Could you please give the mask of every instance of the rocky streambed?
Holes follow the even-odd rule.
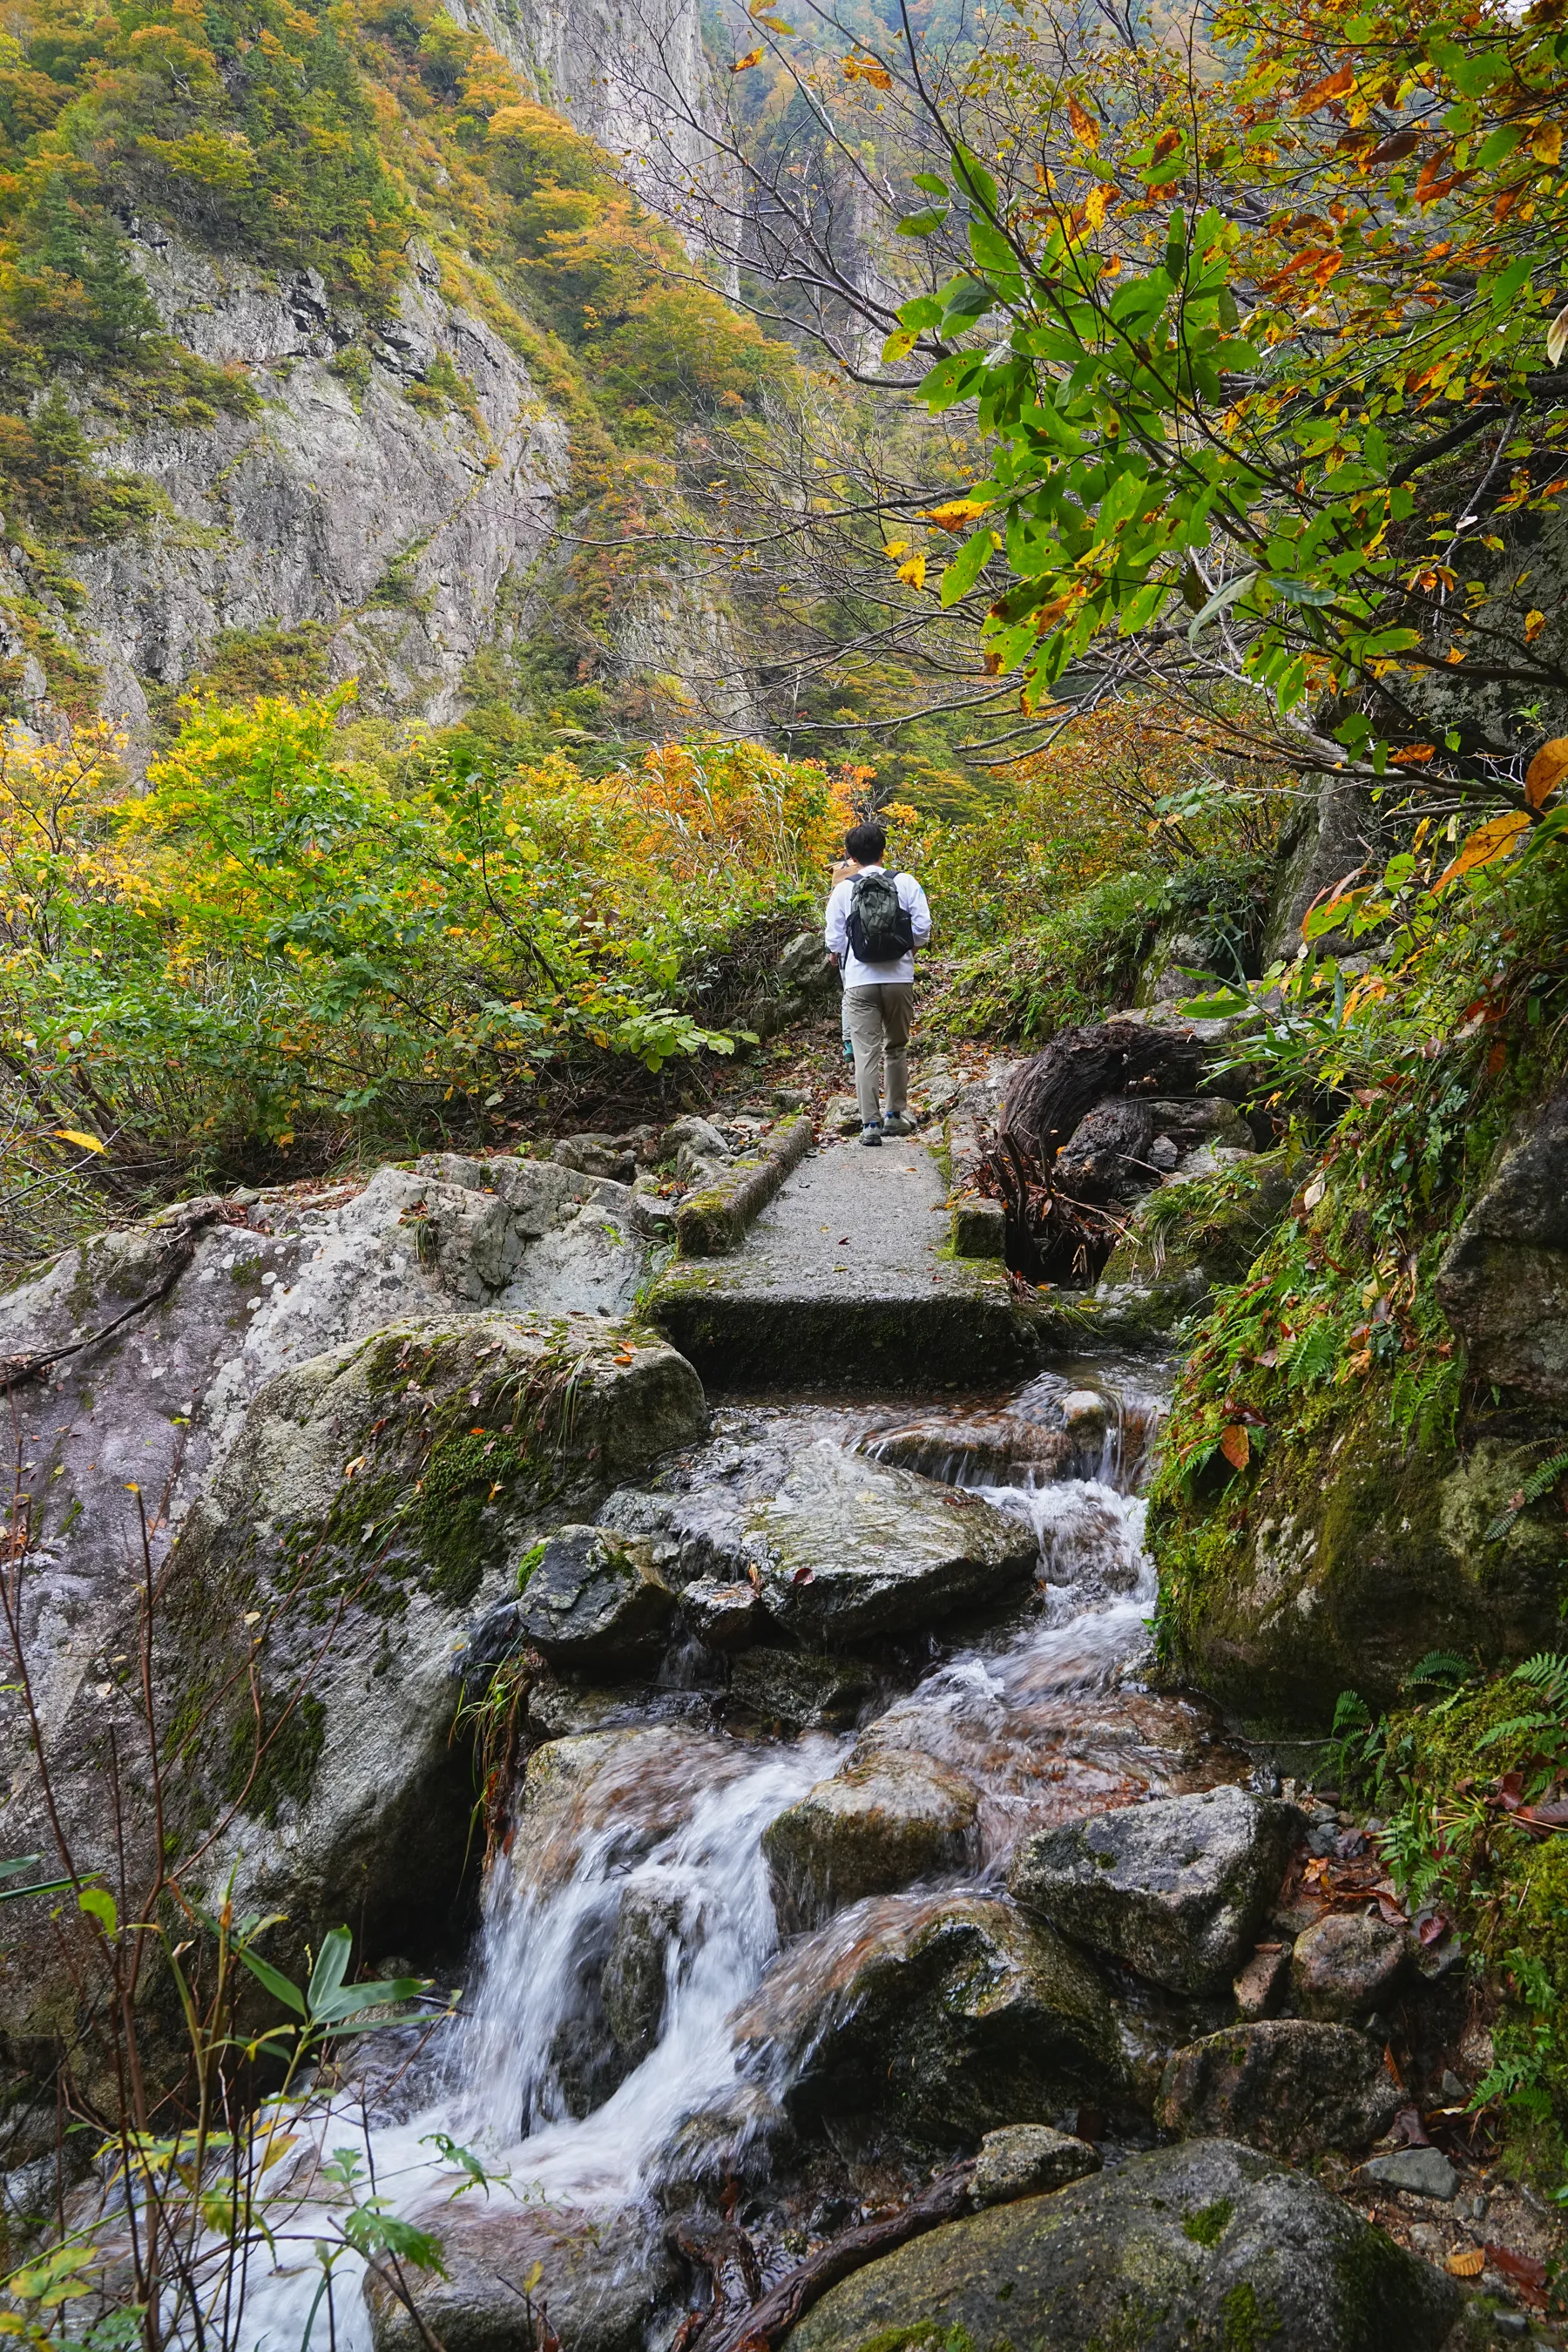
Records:
[[[349,2072],[322,2141],[363,2137],[384,2193],[442,2237],[447,2276],[418,2284],[417,2318],[372,2279],[338,2337],[385,2352],[521,2344],[526,2292],[570,2352],[783,2340],[774,2305],[826,2259],[936,2200],[945,2217],[812,2296],[789,2341],[847,2348],[957,2326],[975,2344],[1127,2345],[1366,2345],[1374,2324],[1407,2346],[1444,2343],[1461,2316],[1458,2287],[1298,2168],[1336,2150],[1345,2170],[1387,2131],[1405,2098],[1382,2054],[1392,2006],[1420,1982],[1415,1937],[1352,1933],[1331,1951],[1291,1958],[1311,1821],[1197,1697],[1152,1690],[1139,1478],[1159,1416],[1158,1368],[1122,1362],[1047,1371],[1010,1399],[841,1410],[816,1402],[719,1407],[710,1431],[544,1544],[523,1591],[477,1621],[462,1668],[473,1682],[511,1672],[528,1729],[454,2023],[373,2046]],[[253,2286],[247,2327],[270,2341],[296,2338],[318,2277],[304,2259]],[[437,2134],[479,2152],[493,2185],[461,2198]],[[293,2232],[311,2232],[309,2165]]]
[[[271,2178],[272,2252],[250,2261],[239,2344],[303,2343],[322,2280],[315,2252],[346,2210],[345,2148],[388,2211],[436,2232],[441,2269],[405,2268],[405,2296],[341,2253],[325,2326],[352,2352],[692,2352],[759,2345],[1166,2346],[1480,2345],[1520,2315],[1462,2297],[1449,2262],[1492,2290],[1521,2219],[1458,2145],[1433,2148],[1422,2118],[1461,2110],[1487,2054],[1444,1922],[1406,1916],[1356,1825],[1228,1735],[1212,1706],[1154,1678],[1141,1491],[1158,1434],[1167,1368],[1151,1356],[1055,1362],[1009,1394],[715,1402],[678,1351],[624,1314],[655,1240],[658,1205],[599,1171],[438,1159],[318,1204],[202,1202],[67,1256],[5,1303],[26,1511],[12,1514],[11,1620],[31,1685],[7,1692],[12,1852],[62,1835],[132,1910],[144,1878],[282,1912],[268,1949],[294,1969],[344,1919],[371,1976],[432,1968],[461,2004],[434,2030],[418,2017],[343,2047]],[[78,2226],[117,2228],[98,2173],[57,2169],[52,2090],[94,1930],[19,1913],[0,1971],[7,2082],[5,2200],[19,2221],[66,2193]],[[123,1765],[146,1705],[161,1727],[159,1803]],[[160,1979],[149,1973],[146,2055],[160,2061]]]

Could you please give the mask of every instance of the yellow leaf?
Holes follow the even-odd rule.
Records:
[[[56,1137],[83,1150],[100,1155],[106,1154],[108,1147],[96,1137],[83,1130],[72,1129],[58,1129],[53,1131]]]
[[[948,501],[931,509],[923,511],[922,519],[931,521],[945,531],[956,536],[963,535],[969,523],[985,510],[985,502],[971,499]]]
[[[1568,736],[1550,740],[1541,747],[1531,761],[1525,779],[1526,798],[1532,808],[1539,808],[1543,804],[1568,770]]]
[[[1560,160],[1563,144],[1563,132],[1560,125],[1554,122],[1543,125],[1536,131],[1530,142],[1531,151],[1535,159],[1546,165],[1555,165]]]
[[[1568,345],[1568,305],[1565,305],[1553,319],[1546,339],[1546,352],[1549,363],[1555,368]]]
[[[846,79],[851,80],[861,79],[880,89],[891,89],[891,74],[874,60],[852,56],[844,61],[843,71]]]
[[[1526,644],[1532,644],[1542,633],[1546,625],[1546,616],[1540,609],[1531,609],[1526,615],[1523,633]]]
[[[905,328],[896,329],[887,339],[882,349],[881,358],[884,363],[892,363],[906,356],[914,346],[917,337],[915,331]]]
[[[1101,227],[1111,206],[1119,200],[1120,191],[1110,185],[1101,183],[1089,189],[1084,206],[1086,222],[1092,231]]]
[[[883,551],[889,560],[896,562],[904,556],[908,550],[908,542],[901,540],[889,541],[885,544]]]
[[[1250,1450],[1248,1433],[1244,1425],[1233,1423],[1222,1432],[1219,1441],[1219,1451],[1237,1472],[1245,1471],[1248,1465]]]
[[[923,588],[926,570],[926,560],[923,553],[917,553],[899,567],[898,577],[904,583],[917,590]]]
[[[762,61],[764,52],[762,47],[757,47],[745,54],[732,64],[730,69],[732,74],[737,74],[755,67]]]
[[[1528,828],[1530,819],[1521,812],[1508,812],[1487,821],[1468,837],[1457,856],[1438,877],[1434,888],[1441,888],[1453,879],[1496,861],[1512,847],[1522,831]]]
[[[1068,104],[1068,118],[1074,133],[1079,140],[1091,148],[1099,149],[1099,130],[1094,119],[1075,97],[1069,94]]]
[[[1480,2247],[1471,2247],[1453,2252],[1447,2257],[1446,2267],[1448,2273],[1457,2277],[1469,2278],[1479,2276],[1485,2266],[1485,2254]]]

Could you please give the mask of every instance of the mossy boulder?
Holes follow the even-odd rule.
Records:
[[[404,2267],[414,2309],[372,2270],[363,2286],[374,2352],[427,2352],[434,2343],[451,2352],[518,2352],[549,2339],[542,2315],[548,2309],[550,2335],[576,2352],[642,2352],[653,2324],[677,2299],[678,2275],[673,2260],[638,2208],[609,2212],[538,2206],[503,2196],[488,2200],[437,2201],[414,2217],[442,2243],[445,2276]],[[540,2318],[531,2319],[525,2296],[531,2292]]]
[[[652,1544],[589,1526],[567,1526],[552,1535],[530,1574],[516,1612],[517,1633],[561,1666],[651,1664],[664,1648],[675,1609],[675,1596],[654,1566]]]
[[[973,1785],[933,1759],[912,1750],[890,1749],[856,1758],[775,1818],[763,1836],[780,1915],[789,1924],[817,1923],[840,1906],[963,1867],[974,1841],[979,1796]]]
[[[1047,1927],[1033,1925],[1003,1900],[968,1894],[886,1895],[856,1906],[791,1947],[733,2022],[743,2070],[782,2088],[785,2108],[803,2130],[835,2116],[878,2116],[922,2146],[949,2147],[973,2141],[1002,2125],[1037,2121],[1079,2101],[1121,2104],[1127,2090],[1111,2006],[1094,1969]]]
[[[1429,1650],[1451,1650],[1491,1662],[1521,1658],[1558,1642],[1560,1598],[1568,1577],[1568,1529],[1555,1506],[1507,1516],[1522,1477],[1518,1449],[1497,1436],[1479,1436],[1466,1450],[1416,1443],[1394,1423],[1386,1380],[1370,1375],[1355,1399],[1304,1413],[1296,1427],[1252,1442],[1247,1471],[1233,1476],[1224,1461],[1193,1491],[1163,1478],[1151,1505],[1147,1537],[1161,1573],[1161,1620],[1171,1657],[1246,1727],[1258,1734],[1325,1734],[1340,1692],[1354,1688],[1374,1710],[1393,1704],[1410,1668]]]
[[[1361,2150],[1386,2132],[1405,2097],[1383,2060],[1382,2052],[1365,2034],[1342,2025],[1292,2018],[1233,2025],[1173,2053],[1161,2081],[1155,2116],[1164,2129],[1187,2136],[1215,2135],[1241,2140],[1289,2161],[1301,2162],[1333,2148]]]
[[[962,2345],[970,2352],[1011,2352],[1039,2345],[1056,2352],[1369,2352],[1397,2345],[1403,2352],[1437,2352],[1459,2314],[1456,2284],[1405,2251],[1312,2181],[1235,2144],[1207,2139],[1140,2158],[1050,2194],[998,2206],[931,2231],[837,2284],[786,2337],[787,2352],[910,2352]]]
[[[1102,1316],[1127,1328],[1159,1333],[1204,1304],[1215,1289],[1242,1278],[1290,1201],[1294,1181],[1284,1153],[1272,1152],[1236,1160],[1215,1174],[1193,1181],[1173,1180],[1161,1185],[1136,1208],[1102,1272],[1094,1297]]]

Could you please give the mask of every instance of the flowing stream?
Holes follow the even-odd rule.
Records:
[[[763,1979],[781,1943],[761,1841],[768,1822],[844,1761],[856,1733],[750,1738],[714,1729],[700,1694],[662,1693],[622,1726],[620,1777],[557,1809],[547,1836],[491,1867],[460,2021],[400,2074],[367,2044],[361,2108],[335,2106],[316,2148],[360,2147],[396,2210],[425,2213],[455,2185],[435,2136],[468,2146],[529,2200],[608,2217],[646,2204],[704,2127],[741,2141],[764,2127],[777,2090],[749,2074],[730,2024]],[[994,1885],[1023,1830],[1145,1793],[1238,1775],[1199,1709],[1148,1693],[1138,1677],[1154,1588],[1139,1495],[1163,1404],[1147,1366],[1070,1366],[1036,1379],[1002,1407],[873,1412],[813,1406],[719,1408],[708,1452],[721,1467],[761,1431],[793,1453],[821,1437],[898,1458],[977,1491],[1034,1528],[1041,1548],[1037,1598],[994,1633],[941,1649],[912,1685],[872,1709],[879,1746],[918,1748],[963,1771],[982,1792],[974,1884]],[[320,2275],[310,2251],[321,2230],[311,2148],[300,2146],[292,2185],[300,2199],[278,2269],[250,2282],[247,2337],[277,2352],[297,2348]],[[603,1983],[628,1917],[639,1929],[633,1958],[655,1992],[645,2054],[593,2102],[593,2045],[603,2038]],[[344,2352],[365,2352],[370,2328],[348,2257],[338,2271],[334,2343]],[[1070,1461],[1058,1440],[1075,1428]]]

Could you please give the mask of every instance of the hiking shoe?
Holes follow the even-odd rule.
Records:
[[[879,1124],[870,1123],[863,1128],[859,1139],[862,1146],[880,1148],[883,1140],[882,1129]]]
[[[912,1135],[917,1131],[915,1123],[902,1114],[892,1114],[882,1121],[882,1131],[885,1136],[904,1137]]]

